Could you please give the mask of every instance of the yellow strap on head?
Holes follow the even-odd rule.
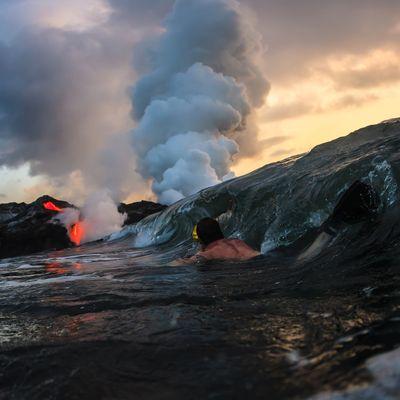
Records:
[[[193,230],[192,233],[192,237],[193,241],[198,242],[200,241],[198,236],[197,229],[197,225],[195,225]]]

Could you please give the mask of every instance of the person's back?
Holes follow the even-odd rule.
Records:
[[[221,239],[214,242],[209,245],[203,250],[197,253],[197,257],[201,257],[208,260],[212,259],[229,260],[248,260],[261,254],[256,251],[249,246],[243,241],[238,239]]]
[[[215,259],[222,260],[248,260],[261,254],[253,249],[240,239],[227,239],[225,238],[217,221],[210,218],[204,218],[194,227],[193,236],[194,240],[200,242],[202,246],[202,250],[195,255],[191,260],[202,260],[200,259],[211,260]]]

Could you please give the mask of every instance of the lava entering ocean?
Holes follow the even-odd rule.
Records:
[[[84,231],[83,224],[79,221],[78,221],[69,228],[69,235],[70,239],[74,244],[78,246],[81,244],[83,236],[84,236]]]
[[[78,220],[67,227],[69,237],[72,243],[74,243],[77,247],[81,244],[83,236],[84,236],[84,230],[82,222]],[[53,203],[53,202],[50,201],[43,203],[43,207],[48,210],[55,211],[60,213],[64,213],[64,209],[62,209],[57,206]]]

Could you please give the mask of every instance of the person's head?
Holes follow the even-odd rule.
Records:
[[[197,236],[199,241],[202,245],[207,246],[215,241],[225,238],[221,230],[219,223],[215,220],[211,218],[205,218],[200,220],[196,226],[194,232]]]

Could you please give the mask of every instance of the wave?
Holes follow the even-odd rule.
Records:
[[[226,235],[242,239],[265,254],[275,249],[291,245],[308,231],[321,225],[331,214],[338,200],[354,181],[359,180],[372,186],[380,196],[381,203],[379,212],[382,216],[398,206],[400,155],[400,121],[394,120],[361,129],[347,136],[316,147],[306,154],[289,158],[282,161],[267,165],[249,174],[204,190],[171,206],[163,212],[147,218],[135,225],[125,229],[109,238],[110,241],[125,240],[135,248],[143,248],[167,243],[178,248],[182,245],[190,246],[190,236],[193,227],[202,217],[212,217],[218,219]],[[389,223],[387,230],[392,229]]]

